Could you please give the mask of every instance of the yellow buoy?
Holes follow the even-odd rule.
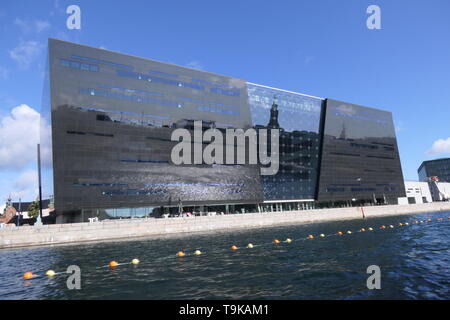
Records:
[[[369,227],[368,229],[369,231],[373,231],[373,228]]]
[[[26,272],[23,276],[24,279],[31,279],[33,276],[32,272]]]
[[[393,225],[389,225],[389,228],[394,228],[394,226]]]
[[[310,239],[314,239],[314,236],[312,235],[308,235],[307,238]]]
[[[54,270],[48,270],[45,275],[51,277],[55,276],[56,274]]]
[[[277,239],[273,240],[274,244],[278,244],[281,242]]]
[[[239,248],[235,245],[233,245],[229,248],[232,250],[236,250]]]
[[[136,258],[134,259],[132,259],[131,264],[136,265],[140,263],[140,261]]]
[[[292,241],[292,239],[288,238],[286,239],[286,243],[291,243]]]
[[[110,263],[109,261],[109,265],[112,269],[113,268],[118,266],[118,262],[114,261],[111,261]]]
[[[344,234],[340,231],[336,233],[339,235],[343,235]]]
[[[363,227],[362,229],[361,227],[360,232],[365,232],[366,231]]]
[[[409,225],[409,223],[407,222],[405,223],[403,224],[405,225]]]
[[[185,255],[186,254],[182,251],[179,251],[177,254],[178,257],[184,257]]]
[[[322,238],[326,236],[323,234],[318,235]]]
[[[352,232],[351,231],[347,231],[347,234],[352,234]]]
[[[403,223],[399,223],[399,226],[403,226]]]
[[[247,248],[253,248],[254,247],[252,243],[249,243],[247,246]]]
[[[203,253],[199,250],[195,250],[194,255],[198,255],[197,256],[202,254]]]

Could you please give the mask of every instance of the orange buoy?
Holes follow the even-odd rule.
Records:
[[[110,263],[109,261],[109,265],[112,269],[113,268],[118,266],[118,262],[116,261],[111,261]]]
[[[183,251],[179,251],[177,254],[178,257],[182,257],[186,255],[185,254]]]
[[[383,224],[380,228],[381,229],[385,229],[386,228]]]
[[[362,229],[361,227],[360,232],[365,232],[366,231],[363,227]]]
[[[430,222],[433,220],[431,219],[426,220],[429,222]]]
[[[308,239],[314,239],[314,236],[310,234],[310,235],[307,236]]]
[[[418,224],[420,222],[416,220],[416,221],[413,222],[416,224]]]
[[[33,276],[32,272],[26,272],[23,276],[24,279],[31,279]]]
[[[343,235],[344,234],[340,231],[336,233],[339,235]]]
[[[280,241],[276,239],[272,241],[275,243],[273,244],[279,244],[280,242]]]
[[[233,250],[233,251],[238,249],[239,248],[235,245],[233,245],[229,248],[232,250]]]

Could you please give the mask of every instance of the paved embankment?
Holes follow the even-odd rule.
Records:
[[[114,239],[119,239],[172,234],[203,232],[218,230],[231,230],[306,223],[313,222],[358,219],[362,218],[361,207],[345,208],[323,209],[269,213],[256,213],[182,218],[115,220],[90,223],[63,224],[57,225],[46,225],[39,227],[29,226],[0,228],[0,249],[17,247],[45,245]],[[450,202],[408,205],[399,205],[364,207],[364,212],[366,217],[390,216],[423,212],[450,211]]]

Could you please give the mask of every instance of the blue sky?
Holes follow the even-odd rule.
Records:
[[[322,97],[327,97],[391,111],[394,117],[405,180],[417,180],[417,168],[423,160],[450,156],[450,18],[450,0],[416,1],[352,0],[234,1],[171,1],[133,0],[123,1],[3,0],[0,9],[0,205],[10,192],[15,199],[32,200],[36,193],[35,144],[37,140],[37,129],[32,125],[39,116],[45,64],[47,38],[52,37],[233,76],[257,83]],[[66,8],[73,3],[81,7],[81,30],[69,30],[66,26]],[[366,27],[367,7],[374,4],[381,8],[381,30],[370,30]]]

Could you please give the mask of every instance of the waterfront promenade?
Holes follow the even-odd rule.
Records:
[[[48,245],[117,239],[198,233],[204,232],[233,230],[308,223],[343,220],[363,219],[363,213],[361,207],[351,207],[349,208],[337,208],[265,213],[232,214],[226,215],[194,217],[178,218],[110,220],[98,222],[69,224],[47,225],[36,227],[32,226],[12,227],[0,229],[0,249],[19,247]],[[437,202],[425,204],[379,206],[363,207],[365,218],[411,214],[426,212],[450,211],[450,202]]]

